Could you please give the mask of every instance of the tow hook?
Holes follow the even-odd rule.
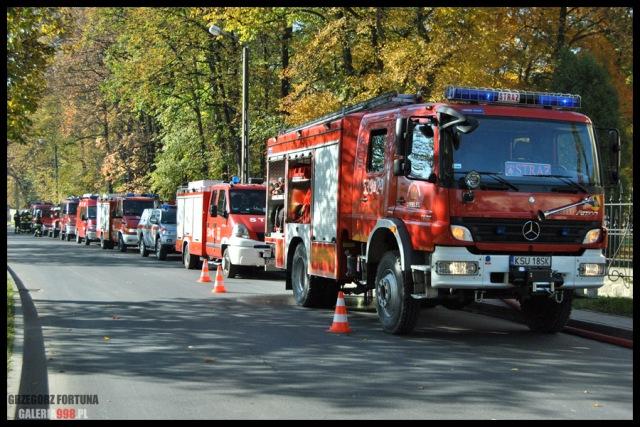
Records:
[[[480,291],[476,290],[474,293],[474,299],[476,303],[480,303],[483,302],[485,291]]]
[[[560,304],[563,300],[564,292],[562,291],[555,291],[553,295],[556,303]]]

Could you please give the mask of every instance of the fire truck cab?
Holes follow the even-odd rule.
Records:
[[[270,247],[264,244],[265,200],[265,186],[260,184],[242,184],[208,180],[194,181],[179,189],[176,196],[177,208],[177,232],[176,251],[182,254],[185,268],[196,268],[201,257],[207,260],[221,260],[223,275],[232,278],[243,269],[254,267],[265,268],[265,256],[270,257]]]
[[[60,226],[59,235],[60,239],[63,240],[70,241],[72,235],[75,237],[76,229],[76,216],[79,203],[79,198],[75,197],[69,197],[62,203],[61,208]]]
[[[141,194],[129,193],[113,193],[100,196],[97,202],[97,238],[102,249],[112,249],[115,244],[120,252],[126,252],[128,247],[133,246],[138,246],[137,226],[143,211],[149,208],[156,208],[159,204],[159,199],[157,195],[145,193]]]
[[[397,335],[412,332],[421,307],[445,306],[454,310],[484,298],[517,298],[531,330],[556,333],[568,321],[574,289],[602,287],[605,271],[606,230],[603,223],[603,182],[593,126],[589,118],[572,110],[580,106],[580,96],[548,93],[454,87],[446,89],[444,102],[423,103],[413,95],[387,94],[283,132],[267,142],[267,181],[275,187],[280,180],[283,192],[268,192],[266,240],[272,247],[274,266],[287,270],[286,288],[291,289],[298,304],[305,306],[332,305],[339,286],[347,293],[364,294],[366,302],[374,300],[384,331]],[[619,166],[619,138],[610,145]]]
[[[97,228],[97,204],[98,194],[85,193],[79,200],[78,207],[76,211],[76,219],[75,240],[77,244],[83,243],[88,246],[91,241],[97,241],[96,226]]]

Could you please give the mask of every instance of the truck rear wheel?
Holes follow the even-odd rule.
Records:
[[[320,284],[317,280],[313,280],[307,273],[308,269],[308,263],[307,256],[304,244],[301,243],[296,246],[292,260],[291,269],[286,271],[290,275],[290,279],[292,286],[293,294],[297,304],[306,307],[320,307],[324,305],[324,297]]]
[[[84,244],[87,246],[91,245],[90,244],[90,239],[87,237],[89,236],[85,237]]]
[[[229,249],[230,248],[226,247],[223,254],[222,265],[222,270],[224,278],[234,278],[237,274],[239,270],[239,266],[232,264],[230,258]]]
[[[521,310],[524,316],[525,322],[532,331],[547,333],[556,333],[562,330],[569,320],[572,306],[573,294],[572,291],[563,292],[563,299],[561,303],[557,303],[554,298],[546,295],[540,296],[531,296],[521,301]]]
[[[196,268],[197,265],[199,260],[197,256],[194,256],[190,254],[189,250],[189,246],[188,244],[184,246],[183,255],[183,263],[186,269],[192,269]]]
[[[127,251],[127,246],[125,243],[121,234],[119,234],[118,237],[118,250],[123,253]]]
[[[411,293],[410,284],[405,282],[401,268],[400,257],[398,251],[391,251],[384,254],[378,266],[375,279],[376,299],[376,309],[384,331],[389,333],[398,335],[410,333],[414,329],[418,319],[420,310],[420,301],[411,297]]]
[[[71,239],[71,238],[70,234],[66,233],[65,236],[66,241],[70,241]]]

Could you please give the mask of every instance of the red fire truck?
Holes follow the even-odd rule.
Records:
[[[71,196],[66,199],[62,204],[59,235],[60,239],[62,240],[71,241],[71,236],[75,236],[76,230],[76,215],[79,203],[79,198]]]
[[[125,252],[129,246],[138,246],[137,226],[141,215],[144,209],[157,207],[159,203],[158,195],[145,193],[141,194],[129,193],[113,193],[111,194],[104,194],[97,200],[97,238],[102,249],[112,249],[116,244],[119,251]]]
[[[610,129],[610,144],[599,144],[611,159],[611,167],[600,162],[591,119],[573,110],[580,107],[580,96],[532,92],[456,87],[447,87],[444,102],[422,103],[416,96],[391,94],[384,95],[296,127],[268,140],[267,154],[268,182],[274,184],[282,177],[284,193],[268,192],[266,242],[272,245],[274,266],[287,270],[286,289],[291,289],[299,306],[333,305],[338,287],[350,293],[364,294],[366,302],[374,300],[384,331],[395,334],[410,333],[415,326],[420,308],[441,304],[454,310],[484,298],[517,298],[531,330],[556,333],[568,322],[574,290],[601,287],[605,273],[606,230],[603,223],[603,181],[616,181],[620,143],[619,134]]]
[[[96,220],[97,214],[96,210],[98,195],[96,194],[86,193],[80,198],[77,210],[76,211],[76,218],[75,241],[79,244],[84,241],[85,245],[89,245],[91,241],[97,241],[96,234]]]
[[[50,237],[55,238],[57,237],[60,231],[61,211],[61,205],[53,207],[50,211],[51,225],[45,228],[43,226],[43,235]]]
[[[258,267],[265,268],[265,257],[270,257],[270,247],[264,243],[265,186],[260,184],[238,184],[209,180],[202,180],[189,183],[186,187],[181,187],[177,192],[177,230],[176,251],[182,255],[185,268],[191,269],[196,268],[201,258],[216,260],[222,260],[223,276],[233,278],[242,268]]]

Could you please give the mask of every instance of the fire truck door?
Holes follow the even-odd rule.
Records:
[[[207,209],[206,232],[206,253],[211,257],[220,257],[220,253],[219,246],[216,245],[215,240],[215,235],[217,227],[217,218],[213,216],[214,211],[217,206],[217,200],[218,190],[211,192],[210,200],[209,205]]]
[[[229,239],[231,230],[228,227],[228,212],[227,189],[222,189],[218,191],[217,208],[217,215],[214,219],[214,241],[216,256],[222,257],[222,246],[223,240]]]
[[[368,236],[375,226],[378,219],[384,217],[387,203],[388,183],[390,178],[388,162],[386,159],[390,157],[389,148],[393,139],[391,123],[383,122],[376,123],[368,123],[361,128],[357,143],[353,209],[355,223],[354,232],[354,239],[361,241],[366,241]]]

